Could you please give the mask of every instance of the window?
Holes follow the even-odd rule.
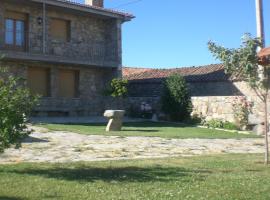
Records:
[[[32,94],[39,95],[43,97],[49,97],[50,95],[50,69],[46,68],[33,67],[29,67],[28,70],[28,75],[27,80],[28,86]]]
[[[21,13],[11,12],[7,12],[5,18],[5,45],[12,48],[23,49],[25,48],[26,41],[25,35],[26,29],[26,25],[27,15]]]
[[[69,98],[74,98],[79,97],[79,71],[71,70],[60,70],[59,73],[59,93],[60,97]]]
[[[66,20],[59,19],[53,18],[51,20],[50,28],[50,32],[52,39],[59,41],[65,42],[69,42],[70,40],[70,21]]]

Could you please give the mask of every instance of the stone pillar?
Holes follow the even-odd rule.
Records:
[[[117,43],[116,47],[117,45],[117,50],[116,54],[118,63],[117,72],[117,77],[122,78],[122,20],[117,20],[116,25],[116,33]]]
[[[51,97],[56,98],[58,97],[58,84],[59,86],[58,81],[58,69],[54,67],[52,67],[50,71],[50,91]]]

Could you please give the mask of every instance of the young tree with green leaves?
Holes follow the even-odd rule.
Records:
[[[247,82],[250,87],[257,95],[264,105],[264,123],[265,145],[265,163],[269,165],[269,158],[268,135],[269,130],[268,111],[268,107],[269,77],[268,79],[269,72],[269,68],[263,68],[263,70],[259,70],[259,59],[257,51],[261,45],[261,38],[252,38],[250,34],[245,34],[242,39],[242,44],[239,48],[235,49],[231,49],[220,46],[211,41],[208,42],[208,47],[216,59],[220,60],[224,65],[225,69],[225,73],[229,74],[233,78],[239,79]]]
[[[14,144],[19,148],[21,140],[31,132],[27,128],[27,120],[30,115],[33,108],[37,103],[37,97],[31,95],[28,89],[23,86],[22,82],[25,81],[18,77],[15,77],[9,74],[5,67],[4,68],[0,62],[0,153],[4,151],[7,148]]]
[[[169,116],[171,120],[176,121],[182,121],[189,118],[192,111],[192,104],[187,85],[185,79],[181,76],[177,74],[176,74],[169,76],[166,80],[164,84],[164,89],[163,94],[161,99],[162,105],[162,111]]]

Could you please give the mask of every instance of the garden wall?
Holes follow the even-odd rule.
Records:
[[[192,98],[193,108],[193,114],[197,114],[203,116],[208,120],[215,119],[222,119],[227,121],[234,122],[233,104],[233,100],[237,97],[242,96],[246,96],[248,100],[254,102],[253,112],[250,116],[251,123],[256,124],[262,122],[263,112],[263,106],[259,98],[248,86],[245,82],[217,81],[212,82],[188,82],[190,93]],[[129,86],[129,96],[124,102],[124,107],[127,111],[132,107],[136,107],[139,109],[142,102],[148,103],[158,115],[161,113],[160,97],[162,93],[162,83],[154,82],[152,83],[148,81],[145,82],[141,81],[130,81]]]

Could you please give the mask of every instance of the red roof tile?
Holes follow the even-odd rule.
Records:
[[[270,63],[270,47],[266,48],[265,48],[261,50],[258,54],[260,64],[263,65],[269,65]]]
[[[123,77],[131,81],[158,81],[167,77],[173,74],[179,74],[185,77],[186,80],[190,82],[197,81],[225,81],[229,79],[229,76],[225,74],[224,70],[224,66],[221,64],[212,64],[212,65],[193,67],[186,67],[170,69],[162,69],[140,68],[134,68],[124,67],[123,70]]]

